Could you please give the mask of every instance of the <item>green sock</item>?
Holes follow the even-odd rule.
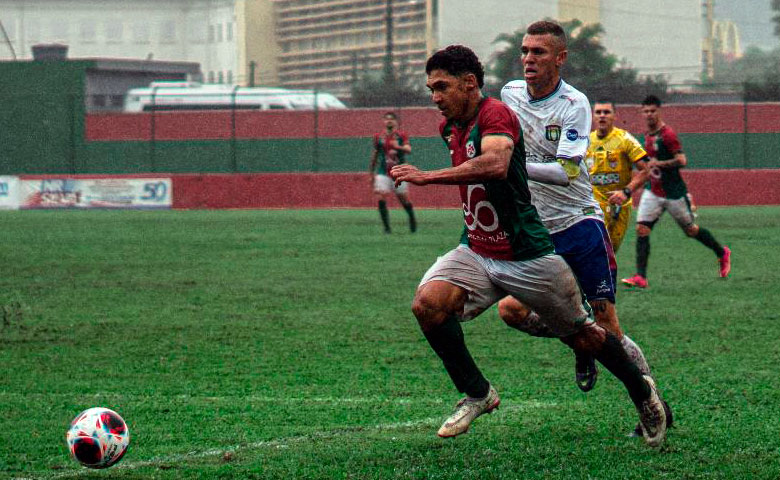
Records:
[[[719,258],[723,257],[725,253],[723,247],[719,244],[711,233],[711,232],[704,228],[700,227],[698,233],[694,238],[700,242],[714,251]]]
[[[378,202],[378,207],[381,219],[384,225],[385,232],[390,232],[389,215],[386,203],[383,199]]]
[[[465,344],[462,329],[459,321],[452,316],[442,324],[424,334],[432,348],[441,359],[449,375],[457,389],[471,397],[482,398],[486,396],[489,390],[489,384],[476,365]]]

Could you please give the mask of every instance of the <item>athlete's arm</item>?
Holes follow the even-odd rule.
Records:
[[[542,163],[536,163],[526,162],[526,168],[529,179],[542,183],[563,186],[568,186],[570,183],[570,179],[562,164],[558,162]]]
[[[654,160],[650,162],[650,167],[665,168],[684,168],[687,164],[687,158],[684,152],[677,152],[674,156],[674,158],[669,160]]]
[[[506,178],[511,157],[514,147],[514,142],[510,137],[503,135],[493,135],[482,136],[481,147],[482,154],[454,167],[429,171],[423,171],[410,164],[402,164],[393,167],[390,173],[397,185],[405,181],[416,185],[439,184],[465,184],[491,180],[500,180]]]
[[[649,176],[648,157],[645,155],[634,163],[635,169],[632,175],[632,179],[623,189],[609,192],[608,202],[614,204],[621,205],[630,199],[632,193],[644,184],[647,180]]]
[[[394,141],[390,144],[390,147],[398,151],[399,151],[403,152],[407,154],[411,154],[412,149],[410,143],[400,144]]]

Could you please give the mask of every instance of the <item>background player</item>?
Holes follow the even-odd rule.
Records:
[[[626,286],[644,288],[648,287],[647,276],[647,267],[650,250],[650,234],[654,225],[660,218],[664,211],[668,211],[687,236],[694,238],[715,252],[718,259],[720,277],[727,277],[731,268],[731,253],[729,247],[720,245],[708,230],[697,225],[687,195],[687,187],[680,174],[680,168],[686,167],[687,159],[677,135],[661,118],[661,101],[651,94],[642,103],[642,113],[646,121],[648,130],[645,136],[645,149],[651,159],[647,165],[649,172],[649,181],[641,197],[637,215],[637,235],[636,258],[637,273],[632,277],[621,280]]]
[[[628,132],[614,126],[616,116],[614,102],[607,100],[594,103],[593,112],[596,128],[590,135],[590,144],[587,151],[586,160],[594,195],[605,215],[605,221],[613,251],[617,252],[624,238],[632,212],[631,194],[646,181],[647,175],[646,163],[648,159],[645,151],[636,139]],[[632,168],[637,168],[638,174],[632,176]]]
[[[387,206],[387,199],[393,192],[409,216],[409,226],[412,233],[416,232],[416,221],[412,204],[409,199],[408,192],[408,186],[405,182],[395,186],[388,173],[393,166],[405,163],[405,155],[411,154],[411,147],[408,136],[403,132],[398,130],[397,116],[392,112],[388,112],[383,115],[384,131],[373,135],[373,150],[369,168],[371,183],[375,197],[378,203],[378,208],[384,227],[385,233],[391,233],[389,217]]]
[[[475,418],[496,408],[500,401],[496,390],[483,376],[466,347],[460,322],[474,318],[508,292],[534,309],[547,328],[572,348],[594,356],[623,382],[639,412],[647,444],[657,446],[664,440],[666,425],[663,406],[651,380],[639,371],[615,336],[592,321],[583,308],[577,283],[570,268],[560,256],[554,254],[550,238],[530,200],[524,158],[522,135],[517,117],[499,100],[482,97],[484,70],[475,54],[464,46],[451,46],[430,56],[426,66],[427,85],[437,106],[445,117],[440,126],[440,132],[450,151],[453,167],[424,172],[409,164],[396,166],[390,171],[396,182],[407,181],[418,185],[437,184],[458,184],[463,205],[465,226],[459,246],[438,259],[424,276],[416,292],[412,309],[428,342],[440,358],[456,388],[467,395],[437,432],[441,437],[449,437],[465,433]]]

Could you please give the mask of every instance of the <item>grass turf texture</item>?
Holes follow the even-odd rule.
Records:
[[[461,220],[459,211],[418,211],[420,232],[409,235],[403,210],[391,210],[395,234],[383,235],[376,211],[40,211],[2,212],[0,363],[0,477],[45,478],[615,478],[780,478],[780,387],[778,379],[780,320],[776,290],[780,260],[780,207],[701,208],[699,221],[734,250],[732,278],[718,279],[715,256],[664,218],[653,232],[648,291],[619,291],[619,313],[625,330],[644,348],[665,396],[675,410],[676,424],[661,452],[624,436],[635,424],[636,414],[622,386],[603,369],[595,391],[583,395],[573,383],[573,355],[557,340],[530,338],[503,325],[494,308],[463,328],[474,357],[502,395],[502,406],[496,413],[477,419],[468,435],[443,441],[434,434],[459,397],[416,325],[409,308],[415,286],[428,266],[459,239]],[[107,471],[88,471],[70,460],[63,440],[68,423],[82,408],[106,405],[123,415],[131,430],[131,448],[121,463]],[[633,274],[635,236],[630,232],[618,257],[621,277]]]

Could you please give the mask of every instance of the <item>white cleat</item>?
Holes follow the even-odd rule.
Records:
[[[659,396],[653,379],[649,376],[645,374],[644,378],[651,390],[651,395],[639,405],[637,405],[637,410],[639,414],[642,433],[646,443],[651,447],[659,447],[663,442],[665,438],[667,426],[666,421],[666,412],[662,401]]]
[[[455,412],[445,421],[438,431],[438,436],[444,438],[453,437],[467,432],[471,423],[478,417],[483,414],[491,412],[498,407],[500,403],[500,399],[495,388],[491,384],[488,394],[483,398],[466,397],[460,400],[456,406]]]

